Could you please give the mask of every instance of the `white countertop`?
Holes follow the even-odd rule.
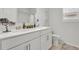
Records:
[[[36,27],[38,28],[27,29],[17,30],[10,32],[4,33],[0,33],[0,40],[5,39],[7,38],[16,36],[29,33],[41,30],[48,29],[50,27]]]

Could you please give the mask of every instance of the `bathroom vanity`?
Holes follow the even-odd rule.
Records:
[[[51,48],[52,46],[52,33],[50,28],[48,27],[38,27],[36,28],[28,29],[16,30],[11,32],[5,33],[1,33],[0,36],[0,50],[47,50]]]

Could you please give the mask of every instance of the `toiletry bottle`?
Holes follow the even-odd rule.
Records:
[[[27,28],[26,27],[25,23],[23,23],[23,29]]]
[[[34,27],[35,29],[36,25],[34,22]]]

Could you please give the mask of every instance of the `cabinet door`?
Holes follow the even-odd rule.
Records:
[[[41,50],[47,50],[47,39],[48,41],[47,35],[43,35],[42,37],[41,35]]]
[[[9,50],[30,50],[30,44],[29,43],[25,43],[23,44],[11,49]]]
[[[38,38],[39,39],[35,39],[31,41],[24,44],[23,44],[11,49],[12,50],[40,50],[41,49],[40,46],[40,39]]]
[[[41,49],[40,42],[40,37],[36,39],[35,39],[30,42],[30,49],[33,50],[40,50]]]

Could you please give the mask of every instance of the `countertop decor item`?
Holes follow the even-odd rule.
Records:
[[[26,27],[25,23],[23,23],[23,29],[27,28]]]
[[[0,18],[0,22],[4,27],[5,25],[5,31],[2,32],[10,32],[10,30],[8,28],[9,25],[15,25],[15,22],[9,21],[8,18]]]

